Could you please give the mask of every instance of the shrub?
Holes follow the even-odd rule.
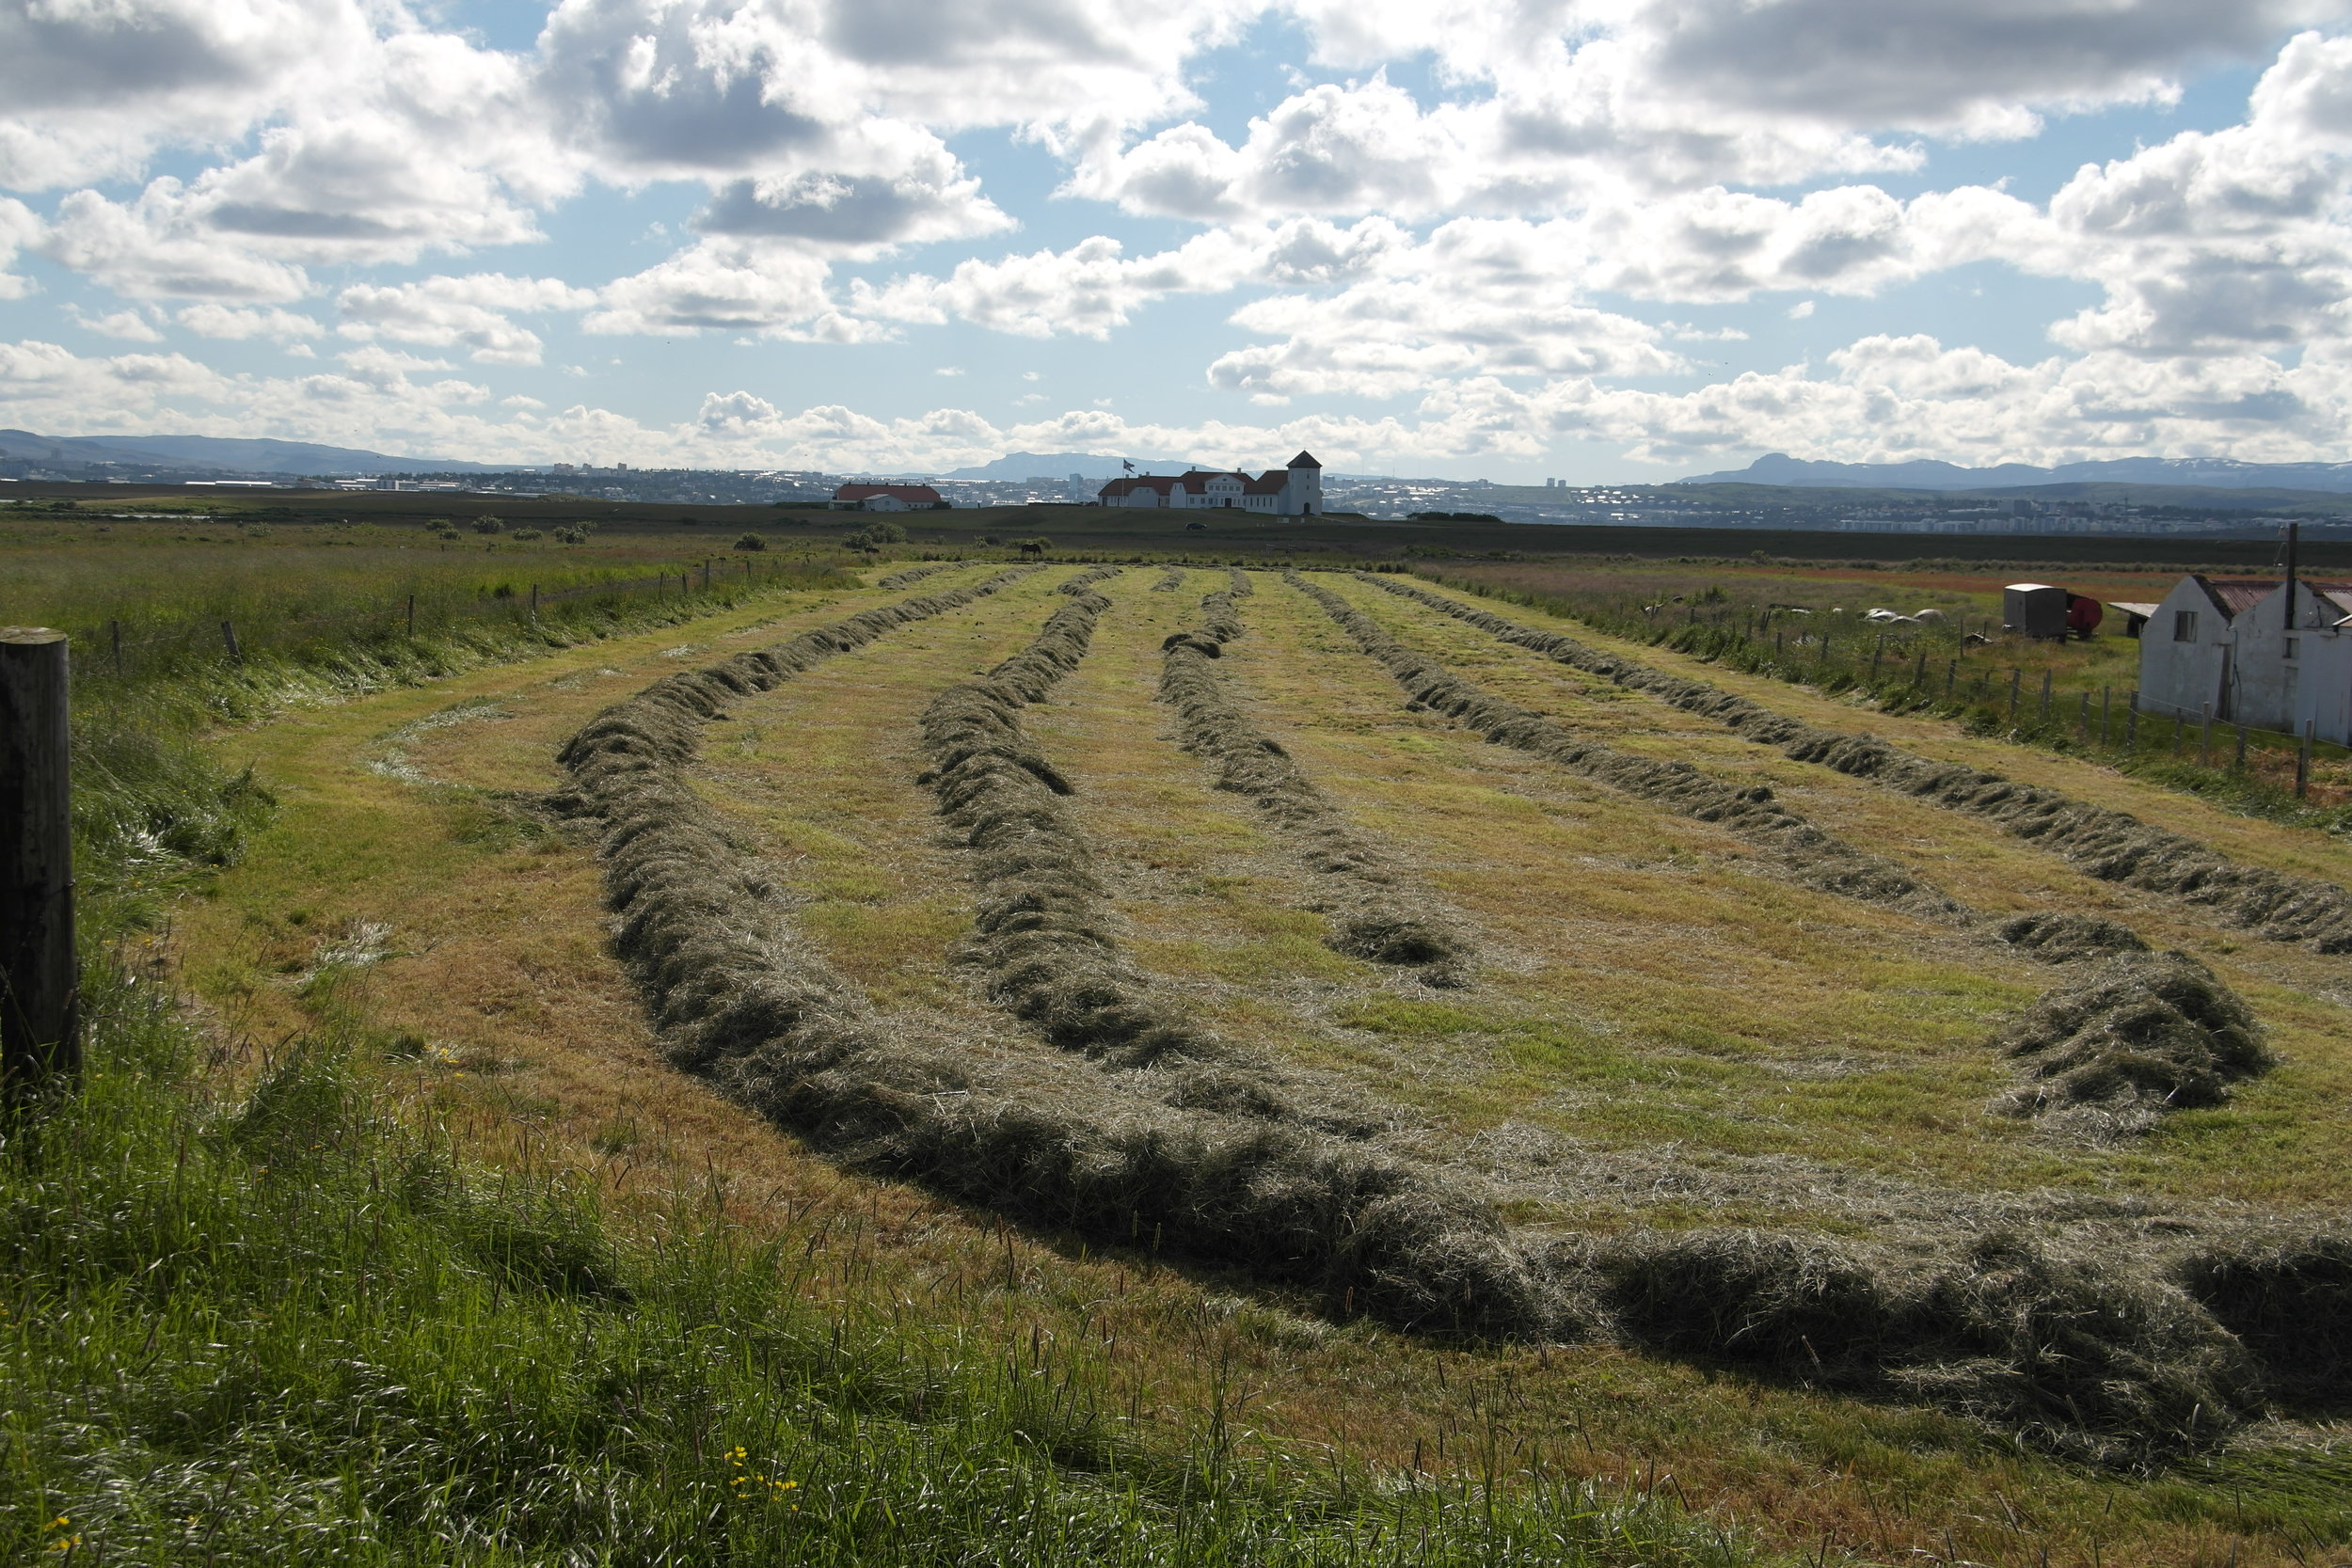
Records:
[[[735,545],[736,549],[745,551],[763,551],[769,547],[764,537],[755,533],[746,532],[739,537]]]
[[[504,529],[503,521],[497,516],[485,515],[475,519],[472,526],[477,534],[493,535],[502,532]]]

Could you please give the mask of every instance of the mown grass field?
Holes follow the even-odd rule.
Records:
[[[608,1322],[637,1366],[663,1368],[660,1331],[704,1342],[741,1320],[790,1350],[641,1413],[670,1430],[564,1474],[574,1489],[669,1511],[609,1560],[702,1560],[732,1482],[730,1422],[762,1421],[823,1524],[762,1513],[735,1547],[829,1560],[1047,1560],[1076,1548],[1138,1560],[1810,1560],[2197,1564],[2339,1561],[2352,1549],[2352,1454],[2336,1407],[2271,1407],[2216,1440],[2128,1462],[2090,1463],[1933,1401],[1864,1392],[1794,1368],[1587,1336],[1470,1341],[1355,1317],[1235,1258],[1172,1257],[857,1172],[673,1067],[615,958],[595,827],[544,809],[568,736],[650,684],[917,594],[986,580],[1002,565],[972,563],[892,591],[841,578],[358,692],[320,693],[212,734],[210,757],[274,798],[235,854],[112,955],[186,993],[196,1032],[169,1072],[135,1053],[105,1069],[122,1169],[193,1138],[218,1206],[276,1201],[251,1097],[307,1041],[338,1090],[303,1187],[329,1229],[369,1212],[371,1175],[411,1137],[488,1189],[598,1212],[595,1243],[644,1311],[465,1268],[468,1225],[403,1209],[403,1270],[459,1261],[464,1335],[539,1349]],[[1573,1238],[1752,1227],[1868,1242],[2002,1227],[2072,1235],[2091,1210],[2106,1247],[2134,1212],[2207,1228],[2342,1212],[2352,1075],[2344,958],[2259,938],[2187,903],[2098,879],[2021,838],[1765,747],[1335,573],[1312,577],[1406,644],[1577,735],[1773,793],[1824,830],[1915,870],[1976,911],[2095,910],[2205,963],[2260,1016],[2278,1065],[2129,1140],[2071,1140],[1986,1109],[2012,1072],[1985,1039],[2053,982],[2051,968],[1957,927],[1804,885],[1753,842],[1482,736],[1407,696],[1311,597],[1260,570],[1216,677],[1385,858],[1395,886],[1468,935],[1463,986],[1341,953],[1293,842],[1181,747],[1159,688],[1169,637],[1197,627],[1224,568],[1113,576],[1085,656],[1021,721],[1065,783],[1119,945],[1155,1000],[1269,1069],[1305,1103],[1383,1108],[1373,1146],[1479,1191],[1513,1232]],[[1025,647],[1068,597],[1059,565],[739,697],[703,727],[687,774],[802,940],[894,1030],[1010,1064],[1047,1050],[971,964],[974,856],[944,832],[915,721],[930,702]],[[2085,763],[1769,681],[1514,608],[1512,613],[1796,714],[2117,806],[2265,868],[2344,881],[2341,844]],[[496,1465],[439,1456],[485,1495],[468,1510],[391,1501],[376,1560],[530,1560],[528,1515],[552,1505]],[[19,1328],[12,1441],[46,1487],[105,1482],[19,1400],[37,1390],[113,1431],[194,1397],[98,1398],[104,1355],[63,1366],[51,1338]],[[363,1472],[384,1453],[273,1408],[277,1437],[253,1414],[187,1426],[178,1455],[272,1453],[255,1471],[317,1489],[317,1472]],[[102,1313],[130,1363],[153,1322],[166,1346],[221,1342],[216,1323],[158,1321],[132,1291]],[[487,1358],[451,1379],[453,1403],[580,1397]],[[96,1513],[156,1560],[199,1560],[220,1538],[129,1523]],[[1007,1523],[1025,1515],[1075,1521],[1058,1537]]]

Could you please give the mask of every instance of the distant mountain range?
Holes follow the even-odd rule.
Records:
[[[2352,493],[2352,464],[2263,464],[2214,459],[2126,458],[2042,467],[2015,463],[1974,469],[1930,459],[1893,464],[1855,464],[1806,461],[1775,452],[1756,459],[1745,469],[1692,476],[1675,483],[1686,484],[1738,483],[1802,487],[1968,490],[2076,483],[2192,485],[2234,489],[2269,488]]]
[[[175,467],[224,472],[316,475],[499,471],[496,466],[435,457],[399,457],[368,451],[289,440],[191,436],[48,436],[13,429],[0,431],[0,459],[71,466],[111,464],[140,467]]]
[[[1092,482],[1119,477],[1123,472],[1121,457],[1085,453],[1039,453],[1016,451],[986,464],[961,468],[941,476],[949,480],[1015,482],[1046,476],[1063,482],[1075,473]],[[1133,457],[1139,470],[1178,471],[1191,465],[1184,460]]]

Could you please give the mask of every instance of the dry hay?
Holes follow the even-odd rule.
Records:
[[[1180,565],[1171,565],[1165,568],[1163,575],[1152,586],[1152,592],[1175,592],[1183,587],[1186,575],[1184,568]]]
[[[2127,953],[2085,963],[2076,977],[2043,995],[1993,1042],[2025,1068],[2029,1077],[1996,1106],[2010,1115],[2060,1117],[2054,1129],[2112,1137],[2117,1132],[2145,1130],[2164,1109],[2218,1104],[2227,1097],[2229,1083],[2262,1071],[2271,1063],[2249,1008],[2202,964],[2183,952],[2157,955]]]
[[[1796,881],[1817,889],[1891,907],[1920,917],[1954,924],[1968,924],[1970,911],[1910,870],[1836,839],[1776,801],[1769,785],[1737,786],[1708,776],[1687,763],[1656,761],[1617,752],[1523,707],[1488,694],[1431,658],[1411,650],[1336,594],[1292,573],[1288,578],[1355,638],[1361,649],[1389,671],[1413,702],[1459,721],[1486,738],[1534,754],[1604,784],[1701,821],[1714,823],[1772,854]]]
[[[960,568],[968,563],[961,561],[950,561],[907,568],[879,579],[875,586],[885,591],[904,588],[933,575]]]
[[[1924,758],[1878,739],[1805,724],[1706,682],[1678,677],[1516,622],[1426,589],[1367,574],[1364,579],[1400,596],[1428,605],[1519,646],[1717,721],[1755,741],[1779,747],[1794,760],[1820,764],[1987,820],[2066,858],[2091,876],[2217,909],[2227,920],[2272,941],[2306,942],[2325,954],[2352,953],[2352,893],[2337,883],[2239,864],[2213,847],[2115,810],[2081,803],[2054,789],[2017,783],[1987,771]]]
[[[960,842],[977,855],[975,928],[964,955],[988,975],[989,995],[1060,1047],[1136,1068],[1168,1056],[1213,1060],[1229,1056],[1229,1048],[1157,1003],[1121,955],[1090,846],[1060,801],[1073,786],[1038,751],[1021,727],[1020,709],[1041,699],[1087,656],[1098,615],[1111,603],[1089,589],[1120,569],[1108,566],[1079,575],[1061,586],[1075,601],[1052,614],[1038,637],[982,678],[950,687],[927,707],[918,726],[930,768],[918,781],[932,789]]]
[[[2111,918],[2075,911],[2023,913],[1999,923],[1994,931],[1999,940],[2043,962],[2063,963],[2085,958],[2148,951],[2146,942],[2128,927]]]
[[[1581,1262],[1599,1278],[1602,1298],[1632,1338],[1662,1349],[1760,1364],[1827,1385],[1928,1399],[2088,1458],[2124,1459],[2213,1443],[2259,1403],[2261,1374],[2248,1351],[2185,1291],[2109,1252],[2063,1253],[2014,1231],[1988,1230],[1941,1258],[1811,1235],[1728,1228],[1622,1234],[1581,1248]]]
[[[961,590],[881,608],[768,651],[663,681],[601,714],[564,750],[578,812],[598,818],[618,947],[675,1062],[854,1167],[921,1181],[946,1195],[1094,1240],[1232,1266],[1317,1294],[1328,1310],[1425,1331],[1559,1338],[1608,1332],[1675,1354],[1737,1358],[1785,1374],[1945,1403],[2078,1453],[2118,1457],[2210,1442],[2250,1411],[2257,1394],[2249,1357],[2214,1319],[2217,1311],[2273,1367],[2296,1354],[2297,1323],[2319,1313],[2340,1323],[2352,1252],[2341,1239],[2194,1258],[2175,1285],[2138,1270],[2130,1255],[2061,1256],[2007,1232],[1931,1253],[1867,1251],[1824,1238],[1733,1231],[1643,1232],[1537,1250],[1502,1229],[1480,1197],[1424,1166],[1301,1124],[1247,1061],[1121,1070],[1074,1053],[990,1052],[882,1017],[794,932],[784,903],[686,778],[702,725],[734,694],[764,689],[908,622],[973,602],[1018,573]],[[1012,710],[1065,673],[1104,600],[1081,591],[1037,642],[979,685]],[[1003,714],[960,732],[987,777],[1035,780],[1048,808],[1058,798]]]
[[[1581,1331],[1584,1311],[1530,1268],[1481,1202],[1417,1165],[1292,1121],[1269,1090],[1244,1070],[1203,1067],[1104,1073],[1078,1057],[1030,1053],[1008,1060],[875,1015],[862,992],[800,939],[775,893],[685,777],[705,721],[730,693],[764,689],[898,626],[969,603],[1021,575],[1016,571],[968,589],[877,610],[761,654],[717,668],[670,678],[601,714],[564,749],[575,811],[599,819],[618,951],[647,1003],[672,1061],[859,1168],[924,1181],[941,1192],[1094,1240],[1233,1266],[1319,1293],[1331,1310],[1425,1331],[1548,1337]],[[1104,603],[1083,588],[1052,637],[999,667],[1008,691],[1041,690],[1072,651],[1070,614],[1089,619]]]
[[[2294,1404],[2340,1407],[2352,1394],[2352,1231],[2338,1227],[2304,1232],[2268,1231],[2193,1253],[2179,1269],[2180,1282],[2263,1362],[2274,1396]]]
[[[1176,633],[1165,641],[1159,697],[1178,712],[1184,747],[1214,765],[1216,787],[1249,798],[1327,890],[1309,906],[1327,915],[1328,945],[1367,961],[1419,967],[1426,984],[1450,987],[1463,984],[1469,944],[1460,930],[1432,909],[1426,895],[1406,890],[1395,864],[1313,783],[1279,743],[1262,732],[1211,665],[1223,646],[1245,633],[1231,587],[1208,594],[1201,603],[1205,630]]]
[[[2052,1020],[2076,1018],[2073,998],[2085,984],[2063,983],[1993,1043],[2019,1063],[2022,1084],[1994,1101],[2000,1113],[2045,1118],[2049,1131],[2076,1138],[2116,1138],[2148,1131],[2166,1109],[2218,1102],[2231,1080],[2267,1069],[2271,1059],[2256,1044],[2250,1010],[2222,981],[2185,956],[2125,964],[2090,988],[2106,998],[2095,1020],[2087,1015],[2054,1037]],[[1741,789],[1706,778],[1685,764],[1627,758],[1573,736],[1529,711],[1489,696],[1399,642],[1336,595],[1295,577],[1291,579],[1326,608],[1423,705],[1457,716],[1480,732],[1702,820],[1718,821],[1780,853],[1805,884],[1981,928],[1986,918],[1886,862],[1851,848],[1770,802],[1769,788]],[[2145,942],[2118,921],[2081,914],[2045,913],[2011,918],[1994,927],[1999,939],[2053,963],[2103,954],[2145,953]],[[2231,1032],[2198,1045],[2223,1020]]]

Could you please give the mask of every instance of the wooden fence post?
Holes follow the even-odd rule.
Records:
[[[119,619],[111,619],[108,624],[113,671],[119,678],[122,673],[122,648],[120,624]]]
[[[406,598],[405,613],[406,617],[406,634],[413,638],[415,629],[415,594],[408,594]]]
[[[68,641],[65,633],[42,627],[0,627],[0,1089],[9,1102],[21,1102],[77,1075],[80,1068],[79,974],[74,935],[69,751]]]
[[[2307,798],[2314,731],[2314,721],[2306,720],[2302,727],[2296,765],[2296,792],[2298,799]]]
[[[2100,743],[2103,748],[2111,743],[2111,705],[2112,688],[2103,686],[2100,704]]]
[[[530,587],[530,615],[532,622],[535,625],[538,619],[539,608],[539,586],[534,582]]]
[[[2042,687],[2040,709],[2040,721],[2046,723],[2051,718],[2053,688],[2053,672],[2045,670]]]
[[[2201,705],[2200,766],[2207,768],[2211,767],[2212,704],[2206,703]]]
[[[2242,774],[2245,770],[2247,739],[2246,727],[2243,723],[2238,723],[2233,726],[2235,730],[2235,743],[2234,770]]]
[[[227,652],[232,660],[242,661],[242,651],[235,634],[232,621],[225,620],[221,623],[221,629]]]
[[[2008,708],[2010,719],[2013,721],[2017,716],[2022,686],[2022,668],[2013,667]]]
[[[2125,745],[2127,750],[2137,751],[2137,721],[2138,717],[2140,691],[2135,688],[2130,694],[2127,709]]]

